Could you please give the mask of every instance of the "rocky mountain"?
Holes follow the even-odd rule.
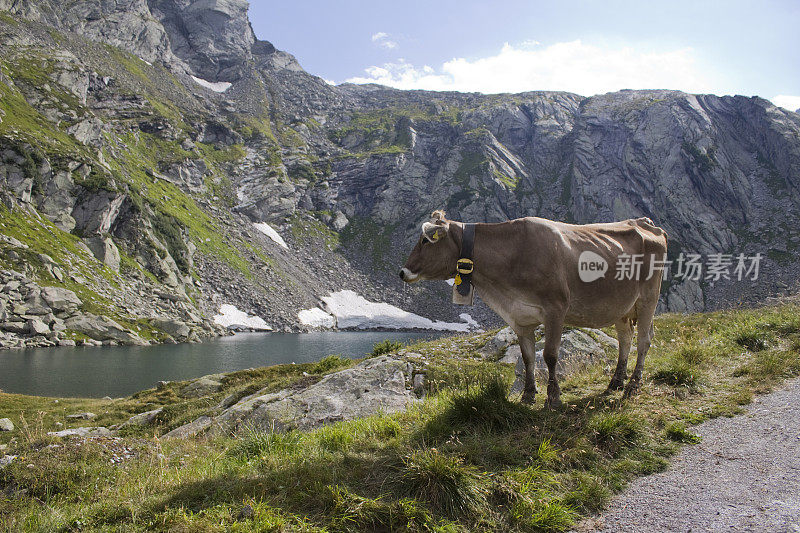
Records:
[[[181,323],[196,337],[219,333],[211,318],[225,302],[262,318],[278,329],[298,329],[297,311],[317,306],[320,298],[335,290],[352,289],[372,300],[385,301],[433,318],[453,319],[462,311],[448,304],[449,288],[443,283],[403,288],[395,274],[427,214],[443,207],[453,219],[493,222],[530,214],[580,223],[647,216],[669,231],[672,260],[682,253],[764,255],[757,281],[672,279],[665,283],[663,309],[696,310],[754,301],[796,288],[800,209],[800,117],[759,98],[685,94],[677,91],[625,91],[590,97],[560,92],[491,95],[395,90],[378,86],[330,85],[303,70],[293,56],[254,36],[243,0],[95,0],[79,2],[0,0],[0,215],[3,282],[20,282],[32,292],[51,285],[71,290],[82,303],[73,313],[103,317],[145,340],[170,340]],[[0,299],[16,330],[35,318],[29,306],[15,308],[3,288]],[[36,342],[80,339],[87,332],[53,332],[58,323],[48,318]],[[285,247],[255,225],[267,223],[285,240]],[[493,320],[488,309],[478,305],[472,315],[484,322]]]

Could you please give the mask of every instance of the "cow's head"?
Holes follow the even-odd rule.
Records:
[[[454,276],[456,263],[460,254],[460,246],[451,231],[451,222],[446,219],[444,211],[438,210],[432,213],[430,220],[422,225],[420,238],[400,272],[400,276],[403,281],[410,283],[422,280],[441,279],[447,279]]]

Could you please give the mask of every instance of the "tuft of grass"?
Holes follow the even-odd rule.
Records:
[[[530,409],[524,405],[510,400],[508,396],[508,385],[501,376],[496,374],[491,376],[481,385],[471,387],[467,390],[452,396],[447,407],[441,414],[430,421],[427,433],[431,436],[446,434],[465,426],[477,427],[491,431],[503,431],[518,427],[530,418]]]
[[[294,454],[300,449],[301,437],[299,433],[295,431],[289,431],[284,433],[278,432],[270,432],[260,431],[253,428],[247,428],[231,449],[229,453],[234,456],[244,458],[255,458],[268,455],[288,456]]]
[[[371,354],[373,357],[378,356],[397,351],[403,347],[403,343],[396,341],[392,341],[387,339],[374,344]]]
[[[604,484],[602,479],[589,473],[579,472],[574,475],[572,482],[572,490],[565,495],[562,501],[572,509],[581,511],[585,513],[598,513],[603,509],[611,497],[611,490]]]
[[[536,456],[540,464],[551,466],[557,462],[559,455],[558,450],[552,445],[550,439],[546,437],[539,445],[536,452]]]
[[[734,341],[739,345],[753,352],[759,352],[768,348],[768,340],[762,332],[748,330],[750,331],[742,331],[735,336]]]
[[[24,414],[25,413],[20,413],[19,418],[20,433],[24,441],[25,442],[30,445],[40,441],[46,437],[46,431],[44,427],[45,411],[39,410],[31,423],[28,422]]]
[[[653,373],[652,378],[654,382],[676,387],[683,386],[693,389],[703,383],[704,376],[702,372],[698,367],[680,359],[672,358],[664,366]]]
[[[458,517],[479,516],[486,511],[488,494],[487,481],[475,467],[465,464],[461,458],[443,453],[434,448],[415,451],[403,458],[403,464],[399,477],[400,489],[406,495],[424,502],[434,511],[450,517]]]
[[[684,423],[676,421],[668,426],[665,431],[666,437],[673,441],[684,443],[689,443],[693,444],[701,442],[702,437],[688,430]]]
[[[337,370],[351,366],[353,361],[340,355],[333,354],[335,355],[328,355],[313,365],[311,373],[318,374],[325,374],[335,370]]]
[[[526,499],[520,499],[511,507],[511,515],[515,523],[522,529],[527,531],[548,532],[561,532],[569,530],[574,523],[577,513],[569,506],[559,501],[551,501],[543,504]]]
[[[598,447],[614,455],[624,448],[634,445],[642,436],[642,423],[629,413],[621,411],[596,414],[591,420],[589,426],[592,438]]]
[[[355,441],[355,435],[349,428],[341,426],[329,426],[320,429],[317,435],[319,440],[320,445],[324,450],[334,452],[342,452],[347,450]]]
[[[800,374],[800,358],[797,353],[791,351],[787,353],[779,350],[765,350],[755,354],[750,366],[750,374],[752,378],[762,381],[772,381],[782,378],[792,377]]]
[[[408,498],[404,498],[397,501],[391,501],[380,498],[368,498],[355,493],[345,486],[337,485],[327,485],[326,493],[323,497],[328,500],[328,513],[332,516],[333,530],[344,531],[362,531],[366,530],[377,531],[418,530],[424,529],[431,521],[430,514],[414,500]]]

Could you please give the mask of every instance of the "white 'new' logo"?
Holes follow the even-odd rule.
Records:
[[[608,270],[608,264],[606,260],[598,254],[591,251],[585,251],[580,254],[578,262],[579,277],[584,282],[591,282],[603,277]]]

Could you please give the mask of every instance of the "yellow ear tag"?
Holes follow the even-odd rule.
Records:
[[[454,279],[454,284],[456,285],[460,285],[462,282],[462,278],[461,280],[460,274],[457,274]]]

